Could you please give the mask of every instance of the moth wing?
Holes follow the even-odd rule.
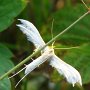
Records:
[[[79,73],[75,68],[63,61],[55,55],[54,54],[51,58],[50,63],[51,66],[55,68],[58,72],[66,78],[66,80],[74,86],[76,84],[74,83],[79,83],[82,87],[82,82],[81,77]]]
[[[45,52],[40,56],[36,59],[31,62],[31,63],[26,66],[25,74],[27,74],[34,70],[36,68],[40,66],[38,65],[40,65],[46,61],[46,60],[50,59],[51,55],[52,55],[51,52],[46,52],[48,51]]]
[[[17,19],[21,21],[21,24],[17,24],[17,25],[20,29],[27,37],[28,40],[33,43],[36,48],[36,49],[44,46],[45,44],[45,43],[39,33],[36,27],[30,22],[26,20],[21,19]]]

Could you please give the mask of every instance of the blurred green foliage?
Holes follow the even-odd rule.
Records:
[[[11,60],[12,55],[13,56],[12,52],[5,46],[6,45],[0,44],[0,77],[2,75],[9,70],[14,67],[14,65]],[[11,88],[11,84],[9,79],[7,78],[6,78],[0,81],[0,90],[10,90]],[[8,85],[8,89],[7,87]]]
[[[90,44],[86,44],[79,47],[81,48],[78,49],[68,50],[68,52],[65,56],[64,58],[66,62],[70,64],[76,68],[78,69],[81,74],[83,82],[83,84],[89,83],[90,81],[89,77],[90,79],[90,70],[89,72],[90,64],[90,60],[89,62],[90,58],[90,52],[89,47],[90,49]]]
[[[1,20],[0,25],[0,32],[4,30],[13,23],[14,19],[24,8],[26,4],[24,0],[0,0],[0,22]]]
[[[16,19],[21,18],[26,19],[32,22],[38,29],[45,42],[48,42],[51,38],[51,23],[54,18],[53,36],[57,35],[58,33],[62,31],[77,19],[83,14],[87,11],[85,7],[80,1],[74,0],[33,0],[29,1],[23,0],[0,0],[0,76],[12,68],[22,60],[26,57],[33,52],[34,46],[26,40],[26,37],[20,32],[22,31],[17,30],[16,25],[18,23]],[[80,47],[76,49],[64,50],[55,50],[55,53],[63,60],[75,67],[80,73],[82,77],[83,83],[83,87],[79,87],[77,86],[73,87],[65,81],[62,76],[59,75],[56,70],[53,70],[53,68],[48,66],[47,64],[43,65],[28,75],[16,89],[17,90],[90,90],[90,27],[89,23],[90,19],[90,15],[86,17],[78,23],[67,32],[61,36],[57,41],[56,39],[55,46],[58,47],[71,47],[78,46]],[[22,71],[20,74],[16,76],[10,81],[7,77],[1,81],[0,82],[0,90],[15,90],[14,85],[13,84],[18,82],[21,77],[22,77],[23,73]],[[90,0],[86,0],[86,4],[90,3]],[[35,58],[38,56],[34,57]]]
[[[65,33],[67,34],[63,34],[60,38],[60,41],[67,43],[65,44],[70,44],[79,45],[85,43],[89,43],[90,41],[90,34],[89,25],[89,21],[90,15],[89,15],[82,20],[76,25],[73,27],[67,32]],[[54,33],[55,35],[63,30],[76,20],[76,19],[80,17],[80,15],[84,14],[86,11],[85,7],[82,6],[84,5],[77,5],[75,8],[74,6],[71,10],[71,7],[68,7],[54,13],[53,18],[55,19],[54,26],[54,30],[55,32]]]

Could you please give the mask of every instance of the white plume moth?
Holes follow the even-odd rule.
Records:
[[[54,50],[53,48],[49,48],[48,46],[41,51],[44,52],[40,55],[42,56],[40,56],[29,64],[27,65],[21,70],[12,76],[10,78],[14,76],[20,72],[25,69],[25,76],[15,85],[17,86],[24,77],[25,77],[32,71],[36,68],[43,63],[48,60],[48,61],[52,67],[53,67],[57,70],[59,74],[63,75],[66,79],[69,84],[70,82],[73,86],[77,83],[79,83],[82,87],[82,82],[81,77],[79,73],[75,68],[61,60],[60,58],[55,55]],[[26,20],[21,19],[17,19],[21,21],[21,22],[22,23],[17,25],[23,33],[27,36],[28,40],[32,42],[36,48],[37,49],[42,47],[46,44],[45,43],[39,33],[35,26],[30,22]]]

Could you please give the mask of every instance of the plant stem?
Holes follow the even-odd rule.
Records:
[[[6,73],[0,77],[0,80],[4,78],[10,74],[10,73],[14,71],[25,63],[31,59],[29,58],[31,58],[41,51],[42,50],[48,45],[55,41],[57,39],[63,34],[67,31],[78,22],[82,19],[88,14],[90,13],[90,11],[89,11],[84,14],[74,22],[69,26],[61,32],[47,43],[46,42],[46,46],[45,44],[42,48],[39,49],[35,52],[29,56],[17,65]]]

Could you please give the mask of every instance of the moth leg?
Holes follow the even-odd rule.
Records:
[[[26,73],[28,74],[24,74],[26,75],[22,77],[15,86],[15,89],[19,84],[29,73]]]
[[[26,65],[25,67],[13,75],[8,78],[9,79],[17,75],[18,74],[26,68]]]

